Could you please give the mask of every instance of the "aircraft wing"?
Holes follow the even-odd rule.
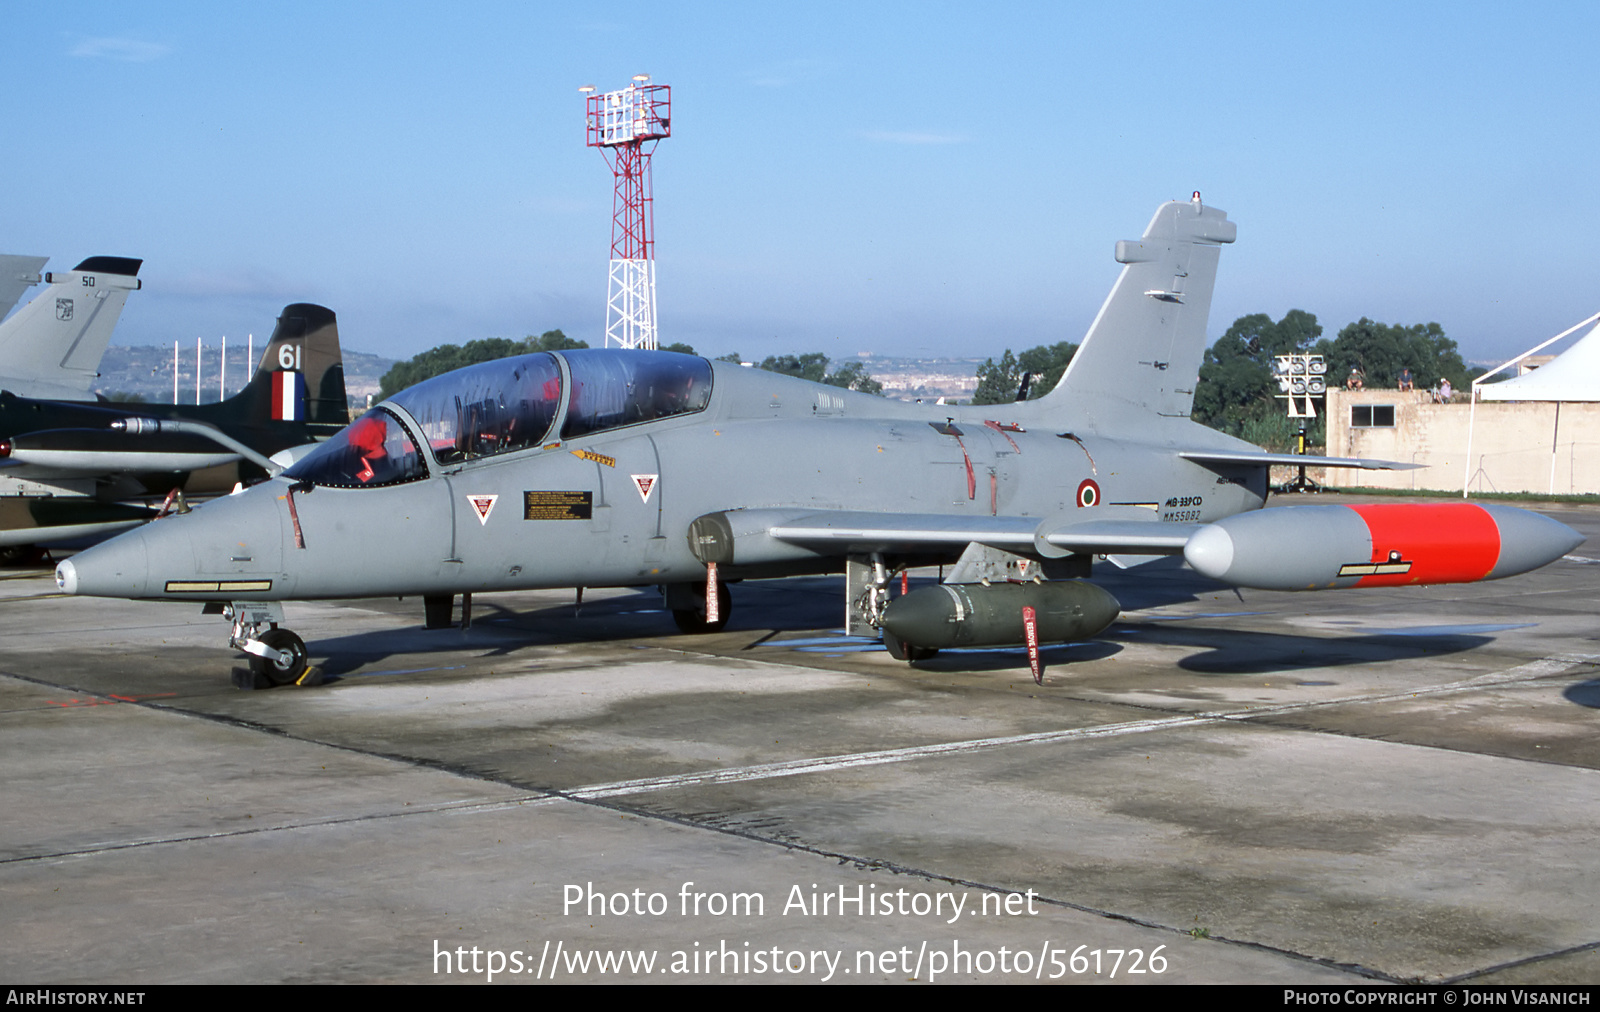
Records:
[[[1003,516],[954,516],[934,514],[895,514],[843,511],[815,512],[778,520],[765,531],[773,539],[806,547],[823,554],[857,554],[874,551],[911,551],[953,547],[976,543],[1002,549],[1060,556],[1072,553],[1095,554],[1178,554],[1201,525],[1158,522],[1153,519],[1130,518],[1119,509],[1119,515],[1092,518]]]
[[[1204,464],[1216,463],[1227,464],[1277,465],[1398,470],[1418,469],[1424,466],[1416,463],[1398,462],[1367,458],[1353,458],[1318,456],[1288,453],[1251,452],[1201,450],[1197,451],[1180,451],[1178,457]]]

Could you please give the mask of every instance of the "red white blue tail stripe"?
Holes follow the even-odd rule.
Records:
[[[289,371],[280,371],[272,374],[272,415],[273,420],[304,421],[307,414],[307,388],[304,373]]]

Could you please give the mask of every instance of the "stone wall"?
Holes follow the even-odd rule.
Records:
[[[1327,397],[1327,453],[1332,456],[1369,457],[1424,465],[1416,470],[1372,471],[1349,469],[1314,469],[1310,475],[1330,487],[1362,486],[1460,491],[1470,471],[1469,488],[1475,492],[1600,493],[1600,403],[1479,402],[1471,429],[1471,466],[1467,461],[1471,407],[1462,392],[1453,403],[1435,404],[1427,391],[1329,389]],[[1393,405],[1393,427],[1353,427],[1351,407]]]

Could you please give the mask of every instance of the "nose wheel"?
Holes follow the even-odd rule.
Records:
[[[275,602],[235,602],[221,609],[233,622],[230,644],[248,655],[249,672],[235,668],[235,683],[244,688],[260,688],[295,684],[304,686],[322,684],[321,670],[309,666],[308,651],[301,637],[280,625],[283,619],[282,606]]]
[[[296,634],[286,629],[274,628],[262,633],[259,639],[245,645],[244,649],[251,653],[249,663],[252,671],[263,676],[275,687],[295,683],[306,671],[308,664],[308,655],[304,641]],[[255,644],[266,649],[259,654],[249,648]]]

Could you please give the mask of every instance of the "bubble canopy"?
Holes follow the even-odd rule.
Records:
[[[440,465],[538,446],[543,442],[556,417],[562,394],[562,376],[554,355],[541,353],[486,362],[453,371],[406,389],[391,399],[420,426],[422,436]]]
[[[422,441],[440,466],[539,446],[556,437],[553,431],[568,384],[555,354],[539,353],[472,365],[417,384],[390,399],[416,426]],[[595,349],[564,352],[570,386],[560,440],[703,410],[710,398],[712,370],[703,358],[670,353]],[[370,487],[396,484],[428,477],[427,465],[415,439],[396,414],[380,404],[285,472],[287,477],[335,487]]]
[[[563,352],[572,376],[572,392],[560,435],[565,439],[613,428],[704,410],[711,394],[711,366],[704,358],[667,352],[595,349]]]

